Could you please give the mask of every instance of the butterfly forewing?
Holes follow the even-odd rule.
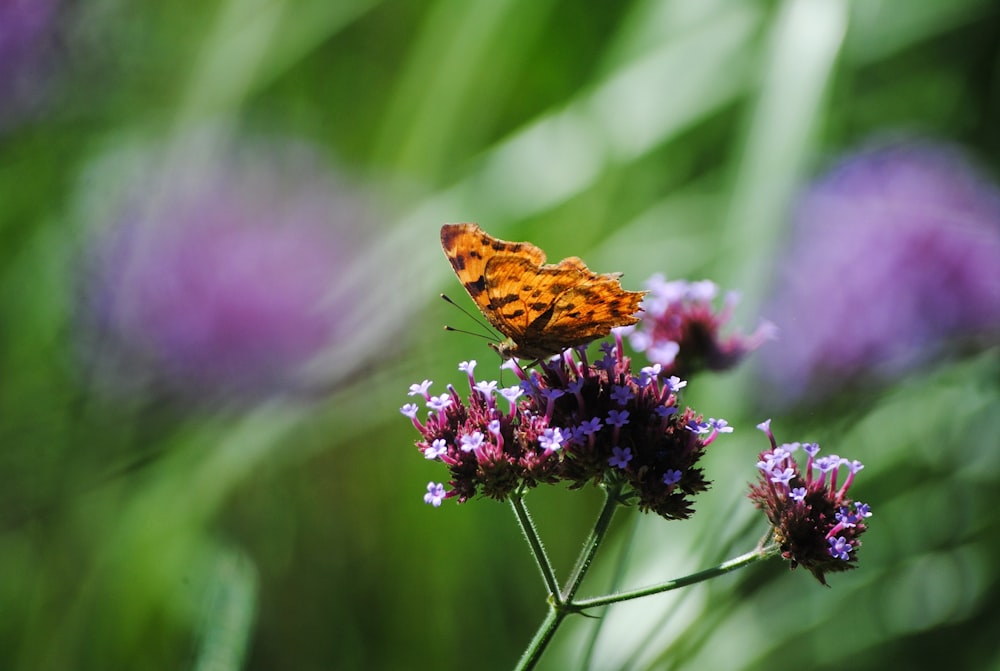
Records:
[[[542,265],[546,258],[543,251],[530,243],[521,243],[509,242],[493,238],[484,232],[476,224],[447,224],[442,227],[440,235],[443,249],[456,274],[482,311],[489,301],[483,294],[486,290],[484,274],[487,263],[499,253],[512,254],[517,257],[523,258],[536,265]]]

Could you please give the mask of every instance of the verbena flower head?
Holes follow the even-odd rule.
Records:
[[[791,244],[776,284],[778,288],[765,311],[779,329],[780,347],[764,348],[760,358],[763,375],[775,393],[766,396],[773,401],[817,401],[860,377],[890,379],[939,354],[949,341],[961,340],[962,346],[996,343],[1000,335],[1000,192],[957,148],[925,140],[877,145],[846,156],[804,193],[794,214]]]
[[[92,229],[79,288],[80,334],[97,342],[81,347],[100,383],[115,392],[151,389],[188,400],[260,398],[283,393],[311,393],[314,359],[352,336],[345,301],[331,300],[331,288],[337,286],[360,242],[356,229],[362,208],[354,196],[346,193],[312,150],[295,142],[221,141],[217,135],[208,133],[182,142],[184,163],[162,148],[111,157],[98,179],[120,178],[111,191],[98,190],[105,200],[84,216]],[[198,137],[215,149],[198,151]]]
[[[664,372],[687,378],[703,370],[721,371],[734,367],[748,353],[758,347],[773,335],[773,326],[763,322],[754,333],[748,336],[740,334],[722,336],[721,331],[731,317],[738,298],[733,292],[724,298],[720,307],[716,307],[717,286],[710,281],[690,282],[681,280],[667,281],[660,273],[650,278],[645,285],[649,292],[643,301],[644,312],[638,325],[630,334],[630,343],[636,350],[644,352],[649,360],[661,365]]]
[[[777,444],[768,420],[758,426],[769,438],[772,448],[760,453],[758,482],[750,487],[750,498],[767,516],[783,557],[789,561],[792,569],[801,565],[812,573],[821,583],[826,584],[825,573],[856,569],[858,551],[861,546],[859,538],[868,528],[864,521],[872,515],[869,506],[852,500],[846,495],[856,475],[863,467],[860,461],[850,461],[835,455],[819,456],[820,448],[815,444]],[[805,464],[802,468],[796,458],[804,454]]]
[[[59,0],[4,0],[0,5],[0,134],[33,116],[47,102],[55,70],[59,67],[61,56],[60,40],[65,39],[61,25]]]
[[[415,444],[424,456],[442,461],[450,471],[449,491],[444,496],[464,502],[477,494],[499,499],[539,484],[564,482],[575,488],[589,483],[621,486],[621,499],[668,519],[685,519],[693,513],[693,497],[710,485],[697,464],[704,451],[721,434],[732,430],[724,420],[706,420],[689,408],[680,408],[677,390],[684,386],[681,380],[666,378],[658,365],[634,374],[624,351],[620,333],[615,333],[615,343],[602,344],[602,358],[590,364],[584,348],[567,351],[533,371],[511,366],[521,384],[498,390],[492,380],[477,381],[468,362],[462,362],[469,389],[465,396],[449,385],[446,404],[423,383],[411,385],[410,392],[418,400],[400,408],[422,436]]]

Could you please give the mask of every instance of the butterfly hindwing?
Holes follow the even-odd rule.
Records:
[[[553,304],[551,314],[543,327],[546,340],[562,344],[562,348],[584,344],[607,335],[612,327],[635,323],[633,315],[638,312],[644,292],[629,292],[621,290],[616,275],[588,273],[587,278],[559,295]],[[535,338],[533,326],[526,335],[528,339]]]

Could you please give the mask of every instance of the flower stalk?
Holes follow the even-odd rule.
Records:
[[[532,519],[525,505],[522,493],[510,496],[509,501],[532,554],[541,573],[550,598],[556,597],[559,593],[558,583],[550,561],[545,551]]]
[[[564,589],[559,589],[547,557],[537,536],[521,497],[511,497],[511,504],[523,529],[531,529],[525,533],[549,589],[549,610],[515,668],[519,671],[528,671],[534,668],[566,617],[573,614],[581,614],[587,610],[666,592],[709,580],[779,554],[781,548],[776,544],[762,545],[749,552],[698,572],[651,586],[577,601],[575,597],[609,528],[615,512],[620,503],[617,488],[607,488],[604,505],[583,547]]]

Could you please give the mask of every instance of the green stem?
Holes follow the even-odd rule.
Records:
[[[779,553],[781,549],[776,545],[759,546],[752,551],[708,569],[655,586],[597,598],[573,601],[585,577],[600,545],[605,537],[619,502],[620,486],[610,486],[605,489],[606,497],[603,507],[572,570],[566,587],[560,592],[554,573],[520,493],[510,497],[511,504],[549,590],[549,611],[515,668],[519,671],[529,671],[535,667],[563,620],[570,614],[593,608],[668,591],[707,580],[746,566]]]
[[[722,563],[714,567],[654,586],[623,592],[608,596],[576,601],[572,604],[574,610],[582,610],[611,604],[669,591],[710,579],[765,559],[777,553],[780,549],[775,544],[767,547],[757,549]]]
[[[598,549],[606,534],[618,504],[618,497],[620,493],[620,486],[612,486],[605,489],[606,496],[604,505],[598,518],[571,573],[571,577],[562,595],[561,602],[565,604],[571,603],[583,580]]]
[[[633,515],[627,536],[622,544],[622,548],[616,561],[610,584],[610,592],[616,592],[620,589],[630,562],[641,520],[639,516]],[[591,630],[579,668],[588,669],[592,667],[592,661],[598,640],[606,621],[605,617],[599,617]]]
[[[558,607],[554,604],[550,604],[549,612],[516,666],[514,671],[529,671],[535,667],[563,619],[568,615],[570,611]]]
[[[552,585],[549,601],[549,612],[515,668],[519,671],[529,671],[535,667],[558,628],[567,615],[578,610],[570,602],[583,580],[601,542],[606,534],[618,502],[620,487],[607,488],[605,503],[574,567],[566,589],[560,594],[553,572],[520,496],[511,496],[511,502],[520,523],[548,585]]]
[[[509,499],[522,531],[528,543],[544,581],[549,594],[554,598],[558,597],[559,591],[558,584],[551,564],[535,528],[534,523],[524,503],[523,495],[519,493],[512,495]]]

